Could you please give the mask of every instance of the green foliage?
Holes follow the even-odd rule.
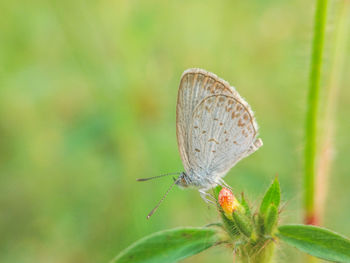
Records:
[[[273,204],[271,204],[268,209],[268,210],[264,219],[264,233],[267,234],[271,234],[273,231],[276,225],[278,217],[278,211],[277,207]]]
[[[275,244],[274,239],[278,238],[306,253],[323,259],[340,262],[350,262],[350,240],[338,234],[326,229],[314,226],[300,225],[288,225],[280,226],[276,232],[279,213],[278,208],[280,201],[280,188],[277,177],[270,186],[263,198],[260,208],[260,213],[250,213],[251,209],[242,194],[241,204],[244,209],[237,209],[233,211],[232,216],[227,217],[218,202],[218,211],[222,219],[222,223],[210,224],[221,227],[217,229],[205,228],[181,228],[159,232],[144,238],[138,241],[122,252],[112,261],[113,263],[130,262],[175,262],[198,253],[217,244],[225,243],[233,248],[240,262],[261,263],[269,263],[273,259]],[[219,194],[220,188],[216,188],[213,195],[217,198]]]
[[[232,212],[232,217],[225,217],[222,212],[222,216],[226,232],[231,236],[234,249],[240,262],[261,263],[272,261],[275,243],[271,242],[278,219],[278,208],[275,203],[279,204],[280,200],[280,192],[278,180],[276,178],[267,191],[263,199],[263,206],[267,205],[267,210],[264,216],[259,213],[252,213],[247,201],[242,193],[240,204],[242,209],[238,208]],[[233,224],[236,227],[232,227]]]
[[[226,231],[233,241],[234,240],[238,240],[236,239],[240,236],[240,232],[237,226],[234,221],[231,220],[227,218],[223,211],[220,208],[220,212],[223,223],[223,225],[226,230]]]
[[[324,228],[314,226],[306,225],[285,225],[279,227],[277,236],[286,243],[295,247],[313,256],[332,261],[341,262],[350,262],[350,240],[336,233],[331,231]]]
[[[241,195],[241,200],[240,202],[243,207],[244,207],[246,216],[251,217],[251,211],[248,203],[244,196],[243,192]]]
[[[249,238],[251,237],[252,233],[252,223],[250,219],[246,216],[238,211],[234,211],[232,214],[233,219],[239,230],[242,234]]]
[[[120,253],[112,262],[117,263],[128,262],[132,263],[143,262],[150,262],[154,263],[159,262],[175,262],[198,253],[215,245],[221,241],[216,230],[211,228],[178,228],[159,232],[146,237],[138,241]]]
[[[265,194],[262,201],[260,208],[260,213],[261,215],[265,215],[270,205],[273,204],[277,207],[279,206],[281,197],[279,196],[281,195],[279,182],[277,176]]]

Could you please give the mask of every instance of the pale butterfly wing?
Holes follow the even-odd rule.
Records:
[[[205,175],[209,181],[216,181],[227,173],[238,161],[257,150],[261,145],[261,141],[256,139],[257,134],[256,125],[252,113],[247,106],[242,103],[241,98],[236,98],[232,96],[222,95],[213,95],[206,98],[194,109],[192,121],[188,155],[190,164],[195,175]]]
[[[179,88],[176,114],[177,138],[179,151],[186,172],[188,173],[191,167],[188,154],[189,152],[189,144],[191,133],[190,128],[191,130],[192,117],[195,107],[205,98],[211,95],[222,94],[233,96],[238,95],[236,91],[225,81],[219,78],[214,74],[201,69],[187,69],[182,75]]]
[[[257,133],[257,124],[248,104],[240,96],[236,90],[225,81],[219,78],[214,74],[201,69],[188,69],[182,75],[178,94],[177,111],[177,137],[180,154],[186,173],[192,173],[195,177],[207,176],[205,177],[221,178],[235,163],[257,150],[262,144],[261,139],[256,139]],[[209,180],[212,178],[205,178]]]

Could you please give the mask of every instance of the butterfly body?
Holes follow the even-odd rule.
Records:
[[[186,172],[182,172],[181,174],[176,181],[176,185],[183,188],[194,188],[206,190],[214,187],[219,183],[215,181],[210,179],[212,177],[211,176],[204,174],[197,174],[191,173],[187,174]]]
[[[178,95],[177,108],[177,138],[180,154],[185,170],[174,183],[181,187],[193,187],[198,189],[201,194],[218,185],[223,185],[226,183],[222,179],[231,168],[240,160],[256,151],[262,144],[262,140],[257,138],[257,132],[258,128],[253,113],[248,104],[229,83],[219,78],[214,74],[198,68],[185,70],[181,78]]]

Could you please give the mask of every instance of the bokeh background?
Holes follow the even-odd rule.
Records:
[[[221,1],[104,0],[100,1],[76,0],[75,1],[0,1],[0,262],[108,262],[124,248],[139,238],[156,231],[181,226],[201,226],[219,219],[215,209],[206,205],[196,191],[174,189],[150,221],[145,218],[172,181],[171,177],[145,183],[136,183],[134,179],[183,170],[176,143],[175,118],[176,97],[180,77],[185,68],[200,67],[213,72],[230,82],[250,104],[255,111],[264,145],[260,150],[234,167],[225,178],[237,195],[243,190],[252,203],[260,197],[277,173],[280,179],[285,205],[282,222],[302,222],[302,159],[309,62],[313,23],[314,1],[279,1],[275,0]],[[324,225],[350,237],[349,217],[350,187],[349,165],[350,145],[349,131],[350,99],[350,66],[348,62],[343,69],[336,119],[337,128],[334,167],[328,187],[329,191]],[[232,262],[232,254],[222,248],[213,248],[184,262]],[[333,27],[339,1],[331,1],[325,60],[327,73],[329,44],[333,38]],[[278,256],[280,262],[296,262],[299,253],[291,248],[280,252]],[[344,55],[349,62],[350,48],[348,44]]]

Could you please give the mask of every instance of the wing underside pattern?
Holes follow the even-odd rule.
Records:
[[[210,174],[213,176],[222,176],[237,162],[253,152],[262,144],[257,142],[256,138],[257,134],[257,126],[252,112],[249,106],[236,90],[225,81],[219,78],[214,74],[201,69],[189,69],[184,72],[181,79],[178,95],[177,110],[177,137],[179,149],[185,170],[188,174],[191,171],[198,175]]]
[[[250,149],[255,140],[256,134],[253,126],[251,117],[248,111],[243,104],[233,97],[224,95],[214,95],[206,98],[198,105],[193,113],[193,118],[189,143],[189,162],[191,166],[200,170],[199,174],[206,174],[210,177],[222,176],[236,163],[245,156]]]

